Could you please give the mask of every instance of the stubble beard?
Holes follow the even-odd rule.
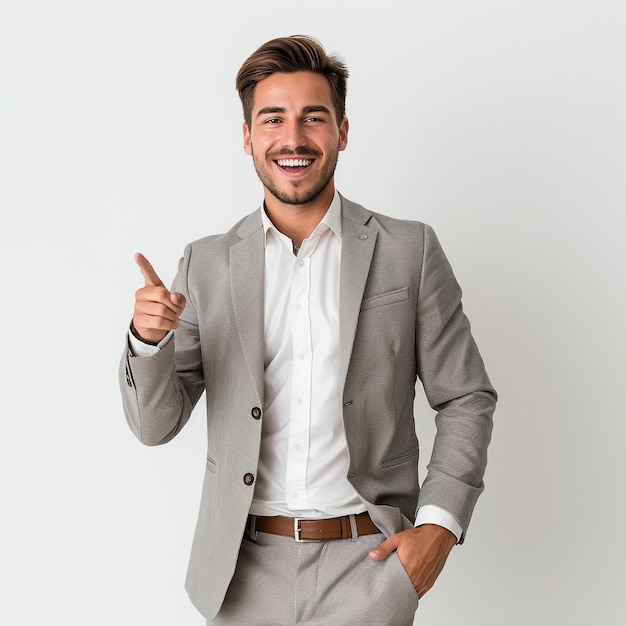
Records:
[[[255,170],[264,187],[280,202],[287,205],[299,206],[308,205],[314,202],[324,191],[333,179],[338,160],[338,150],[333,156],[324,166],[316,183],[309,190],[299,191],[296,187],[289,191],[281,190],[270,175],[269,170],[273,165],[273,160],[280,156],[321,156],[319,152],[315,151],[307,151],[300,149],[293,152],[281,152],[280,155],[267,155],[267,162],[258,163],[253,151],[252,153]]]

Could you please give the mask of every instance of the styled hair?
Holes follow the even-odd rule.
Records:
[[[236,85],[242,105],[246,124],[251,125],[251,114],[254,102],[254,91],[257,83],[275,73],[291,73],[301,71],[308,71],[323,75],[329,82],[338,125],[340,125],[345,115],[345,106],[347,87],[348,70],[342,59],[335,55],[327,55],[321,43],[312,37],[301,35],[273,39],[260,46],[242,65],[236,77]]]

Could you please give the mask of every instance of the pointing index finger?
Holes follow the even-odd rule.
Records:
[[[135,253],[135,260],[140,269],[145,281],[145,286],[155,286],[162,287],[164,286],[151,264],[141,253]]]

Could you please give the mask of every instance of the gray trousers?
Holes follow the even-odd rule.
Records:
[[[382,534],[368,535],[355,539],[336,540],[320,543],[299,543],[290,538],[257,532],[256,542],[247,538],[243,540],[235,573],[222,607],[216,618],[206,624],[269,625],[274,626],[285,625],[350,626],[354,625],[401,626],[412,626],[418,603],[417,594],[408,575],[394,552],[384,561],[374,561],[368,558],[369,551],[385,539]]]

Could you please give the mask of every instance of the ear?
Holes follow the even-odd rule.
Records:
[[[338,149],[341,151],[345,150],[348,140],[349,122],[347,117],[344,117],[339,127],[339,134],[340,136]]]
[[[250,131],[248,126],[246,122],[244,122],[242,127],[243,133],[243,145],[245,153],[249,155],[253,155],[252,149],[252,145]]]

